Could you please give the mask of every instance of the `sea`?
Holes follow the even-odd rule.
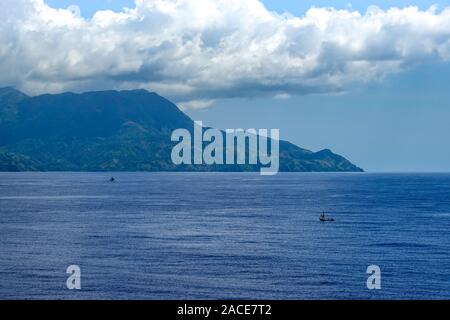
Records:
[[[450,174],[372,173],[283,173],[269,177],[250,173],[0,173],[0,299],[147,299],[151,300],[174,299],[290,299],[450,299]],[[69,290],[67,267],[78,266],[80,289]],[[369,266],[378,266],[379,289],[369,289],[372,277]],[[336,221],[322,222],[318,219],[322,212]]]

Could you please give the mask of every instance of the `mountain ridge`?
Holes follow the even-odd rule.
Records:
[[[183,128],[193,131],[193,121],[174,104],[156,93],[140,89],[127,91],[123,90],[94,91],[82,93],[67,92],[59,94],[46,94],[34,97],[30,97],[11,87],[0,88],[0,171],[259,171],[260,165],[185,165],[175,166],[171,161],[171,150],[174,144],[169,138],[174,129]],[[299,147],[289,142],[280,140],[280,171],[309,172],[313,171],[358,172],[364,171],[345,158],[327,149],[315,152]]]

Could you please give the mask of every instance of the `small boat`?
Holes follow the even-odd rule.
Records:
[[[112,176],[109,181],[112,182],[116,181],[115,180],[114,176],[113,178]]]
[[[319,218],[320,221],[325,222],[331,222],[335,221],[335,219],[330,217],[326,217],[325,213],[322,213]]]

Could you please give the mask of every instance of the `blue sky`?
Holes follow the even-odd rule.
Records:
[[[387,9],[394,6],[401,7],[412,5],[416,5],[423,9],[428,9],[431,5],[436,4],[440,7],[444,7],[448,5],[450,1],[408,1],[402,0],[380,1],[368,1],[364,0],[352,1],[343,1],[339,0],[335,1],[326,1],[322,0],[316,1],[301,1],[289,0],[271,1],[267,0],[263,1],[267,7],[267,8],[282,12],[283,11],[288,11],[297,15],[302,14],[312,6],[319,7],[326,7],[330,6],[339,9],[351,7],[362,12],[366,10],[369,5],[376,5],[383,9]]]
[[[57,8],[66,8],[72,5],[77,5],[80,7],[82,16],[86,17],[90,17],[98,10],[105,10],[107,9],[115,11],[121,11],[125,6],[130,8],[134,7],[134,0],[45,0],[46,3],[51,6]]]
[[[450,172],[450,150],[449,146],[450,130],[450,64],[423,66],[405,73],[389,77],[384,83],[366,88],[359,88],[348,94],[336,96],[330,95],[314,95],[295,97],[285,101],[262,99],[244,99],[223,101],[210,110],[190,111],[191,117],[203,120],[206,124],[226,128],[231,125],[245,128],[250,126],[261,127],[281,127],[280,135],[285,139],[307,148],[314,150],[329,148],[347,157],[368,171],[375,172]]]
[[[444,8],[450,4],[450,0],[444,1],[408,1],[402,0],[380,1],[368,1],[364,0],[352,1],[341,0],[333,1],[320,0],[310,1],[282,0],[264,0],[263,2],[268,9],[283,12],[287,11],[296,15],[300,15],[307,11],[311,6],[321,7],[348,8],[350,3],[353,8],[364,12],[369,5],[376,5],[382,8],[386,9],[394,6],[403,7],[411,5],[416,5],[423,9],[426,9],[435,4],[440,8]],[[54,7],[65,8],[71,5],[78,5],[82,10],[82,15],[86,17],[91,17],[95,11],[107,9],[119,11],[124,7],[134,7],[134,0],[46,0],[46,3]]]
[[[206,125],[222,128],[279,128],[281,138],[315,151],[325,148],[329,148],[345,156],[368,171],[450,171],[450,105],[450,63],[438,60],[432,55],[419,64],[415,62],[423,56],[419,54],[408,60],[410,66],[398,73],[387,74],[381,81],[376,81],[365,84],[354,83],[339,94],[328,93],[322,94],[293,95],[288,99],[278,99],[260,93],[250,97],[222,98],[215,97],[212,107],[199,110],[186,110],[194,120],[202,120]],[[311,6],[321,7],[353,8],[364,12],[369,5],[376,5],[385,9],[394,6],[404,7],[410,5],[417,5],[423,10],[436,3],[440,9],[450,5],[450,1],[354,1],[351,6],[349,1],[274,1],[264,0],[264,4],[268,9],[280,12],[288,11],[299,17]],[[124,6],[133,7],[133,2],[128,0],[46,0],[46,3],[54,7],[64,8],[74,4],[80,6],[83,17],[91,17],[96,10],[105,9],[120,11]]]

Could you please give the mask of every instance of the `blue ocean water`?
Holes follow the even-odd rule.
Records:
[[[273,177],[264,177],[251,173],[114,173],[117,182],[109,183],[109,173],[0,173],[0,299],[443,299],[450,299],[450,174],[376,174],[282,173]],[[81,290],[67,290],[65,269],[73,263],[81,267]],[[381,290],[368,290],[366,268],[374,264],[381,267]],[[332,223],[322,223],[317,219],[323,209],[337,220]]]

